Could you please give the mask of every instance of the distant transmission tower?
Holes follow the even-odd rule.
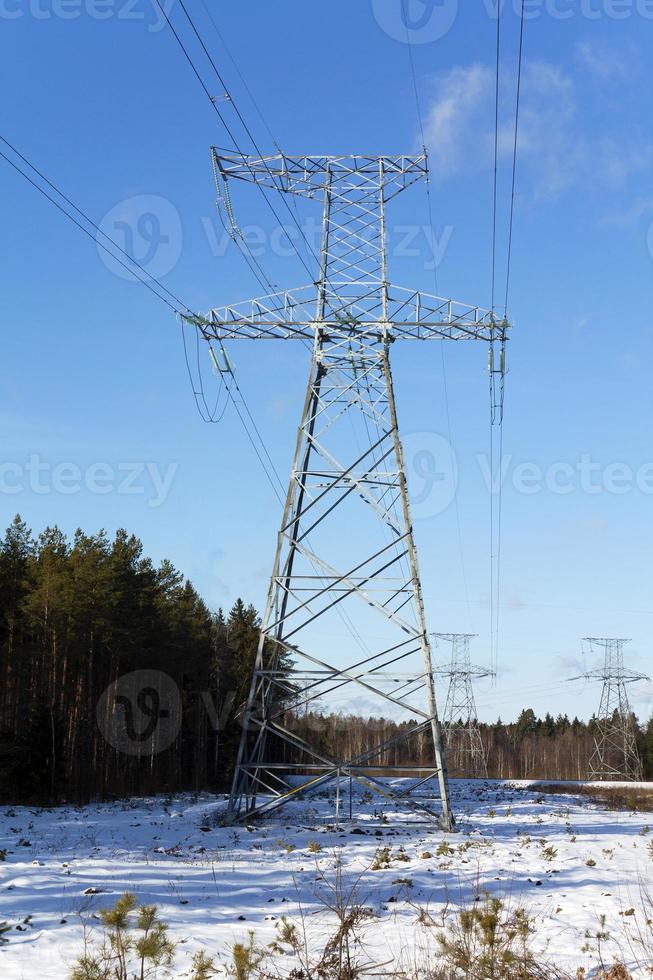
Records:
[[[475,634],[435,634],[437,640],[443,640],[451,643],[451,662],[435,668],[437,673],[449,677],[449,684],[443,717],[443,732],[450,774],[463,775],[471,777],[488,778],[487,759],[479,727],[472,680],[494,675],[490,669],[471,664],[470,641],[475,638]],[[452,748],[455,744],[456,756],[461,763],[452,765]]]
[[[590,644],[591,649],[604,648],[604,667],[587,672],[573,679],[601,680],[603,684],[599,712],[596,720],[597,728],[594,750],[589,761],[589,780],[642,780],[642,764],[638,753],[631,709],[625,684],[650,679],[644,675],[624,667],[623,647],[630,640],[618,638],[586,638],[583,642]]]
[[[395,340],[481,341],[489,346],[492,420],[501,422],[507,322],[484,310],[389,284],[387,268],[386,204],[428,173],[426,156],[225,156],[214,148],[213,165],[219,195],[234,227],[229,186],[248,181],[264,189],[323,201],[323,230],[316,283],[210,312],[206,317],[190,318],[210,344],[235,340],[300,341],[311,350],[311,365],[250,692],[246,706],[228,814],[234,822],[271,811],[305,791],[335,783],[337,802],[342,778],[379,794],[386,806],[407,807],[436,818],[446,830],[453,826],[434,680],[390,363],[390,351]],[[324,729],[307,732],[305,707],[310,703],[320,708],[404,721],[391,738],[380,726],[365,733],[371,748],[330,749]],[[407,763],[424,742],[431,756],[426,767]],[[268,378],[275,380],[274,354],[270,349]],[[406,776],[399,784],[388,777]]]

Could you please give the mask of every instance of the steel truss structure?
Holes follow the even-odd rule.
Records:
[[[451,657],[450,662],[436,668],[436,673],[449,677],[449,683],[443,716],[443,736],[449,764],[449,774],[454,775],[482,778],[488,777],[486,752],[481,737],[473,688],[473,680],[495,675],[489,668],[471,665],[470,641],[475,638],[475,634],[435,634],[435,639],[451,643]],[[456,744],[456,763],[452,764],[452,746]]]
[[[621,638],[599,638],[587,637],[583,642],[589,644],[591,650],[604,649],[604,664],[602,668],[590,671],[574,679],[602,680],[603,684],[599,710],[596,720],[597,732],[594,738],[595,746],[589,761],[589,779],[598,781],[611,780],[629,780],[636,781],[642,779],[642,763],[637,750],[634,721],[625,684],[643,680],[651,680],[647,676],[624,667],[623,647],[630,640]]]
[[[306,791],[345,779],[378,794],[397,809],[409,807],[451,829],[453,825],[440,724],[437,713],[431,647],[427,631],[390,362],[391,345],[398,340],[477,340],[489,345],[493,416],[500,419],[503,399],[504,356],[508,325],[488,311],[391,285],[388,280],[385,217],[387,203],[405,188],[428,175],[425,156],[380,156],[232,157],[213,149],[212,160],[219,197],[234,221],[229,186],[236,181],[253,182],[284,193],[323,200],[323,221],[319,277],[314,284],[210,311],[204,318],[191,318],[209,343],[245,339],[301,340],[311,346],[311,366],[249,696],[243,712],[243,726],[228,814],[233,822],[269,812]],[[367,732],[368,742],[337,758],[329,748],[323,715],[328,710],[395,718],[404,722],[397,735]],[[427,746],[432,760],[426,768],[405,763],[409,745]]]

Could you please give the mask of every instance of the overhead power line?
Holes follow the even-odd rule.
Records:
[[[218,27],[215,19],[205,0],[200,1],[214,29],[217,36],[221,43],[253,106],[277,151],[281,153],[281,149],[268,122],[263,113],[252,91],[232,54],[224,36]]]
[[[507,317],[509,293],[513,238],[513,227],[515,199],[519,123],[523,52],[524,32],[524,6],[525,0],[521,0],[520,23],[520,31],[518,61],[517,82],[514,135],[512,170],[511,202],[510,209],[508,247],[504,316]]]
[[[192,314],[191,309],[155,278],[136,260],[89,218],[87,214],[75,204],[51,181],[8,141],[0,135],[0,140],[7,146],[45,183],[115,249],[129,260],[129,265],[116,255],[93,234],[60,203],[42,187],[14,161],[0,150],[0,156],[80,230],[113,259],[117,262],[176,313],[181,315],[183,310]],[[161,294],[166,293],[170,299]]]
[[[229,147],[229,152],[239,153],[240,151],[232,131],[205,83],[190,54],[159,0],[154,0],[157,5],[186,59],[226,132],[234,145],[233,149]],[[275,288],[266,275],[250,248],[242,237],[236,236],[236,242],[253,274],[263,289],[273,292]]]
[[[260,158],[264,161],[265,159],[252,132],[227,87],[225,81],[201,36],[185,4],[180,0],[180,6],[217,79]],[[159,0],[154,0],[169,26],[175,38],[220,120],[237,153],[246,160],[246,155],[242,152],[235,134],[218,107],[215,99],[210,93],[185,45]],[[307,247],[317,262],[317,257],[297,219],[284,196],[282,194],[282,201]],[[269,199],[263,187],[258,184],[259,191],[276,221],[282,229],[283,224],[277,210]],[[291,238],[287,236],[293,250],[313,283],[315,275]],[[266,168],[274,184],[278,186],[275,177],[264,162]],[[248,247],[250,258],[254,257]],[[270,283],[270,292],[275,290]],[[260,271],[260,265],[256,263]]]
[[[501,32],[501,4],[497,4],[496,11],[497,20],[496,39],[495,99],[494,161],[493,182],[493,217],[492,240],[492,263],[491,308],[493,312],[495,308],[496,255],[497,235],[498,176],[498,153],[499,131],[500,78]]]
[[[237,403],[229,389],[229,393],[235,409],[277,499],[283,504],[284,489],[280,477],[254,419],[234,377],[234,385],[241,398],[245,412],[260,442],[263,452],[261,454]],[[185,6],[182,1],[182,9],[213,69],[219,82],[236,112],[246,132],[272,180],[274,186],[282,190],[264,159],[264,156],[250,129],[236,105],[232,96],[228,90],[225,81],[214,62]],[[236,240],[240,247],[243,255],[250,266],[255,265],[258,271],[255,276],[265,289],[264,278],[271,293],[274,287],[258,262],[244,238],[236,236]],[[214,108],[229,137],[247,165],[246,157],[242,152],[233,133],[216,106],[205,85],[202,82],[202,88],[209,97]],[[163,9],[156,0],[174,35],[198,78],[199,74],[188,52]],[[281,228],[281,221],[276,210],[269,200],[262,187],[258,186],[268,207]],[[283,193],[282,200],[306,244],[310,247],[303,230],[290,210]],[[296,245],[288,235],[291,246],[313,280],[313,274],[298,251]],[[349,621],[348,614],[338,608],[339,615],[345,622]],[[366,649],[364,642],[354,629],[354,634],[361,647]],[[263,455],[268,460],[274,479],[264,462]],[[275,483],[275,478],[281,492],[279,492]],[[252,167],[248,166],[249,171],[253,175]],[[211,17],[216,31],[217,26]]]
[[[153,276],[131,255],[110,236],[81,208],[23,154],[16,146],[0,134],[0,140],[71,209],[96,232],[95,236],[59,202],[34,180],[20,167],[0,150],[0,155],[8,163],[66,217],[101,249],[162,301],[179,316],[186,314],[196,316],[191,308],[174,293]],[[210,422],[218,421],[216,414],[222,391],[219,390],[213,411],[210,410],[204,392],[201,371],[198,366],[200,389],[196,389],[186,347],[186,340],[182,324],[182,339],[186,366],[193,395],[198,412],[203,421]],[[109,246],[100,241],[97,236],[101,236]],[[200,404],[200,399],[204,406],[204,413]],[[128,261],[122,260],[121,255]],[[119,254],[114,254],[113,249]]]
[[[180,6],[188,21],[219,82],[224,90],[244,130],[263,163],[275,186],[282,190],[281,184],[277,182],[276,178],[265,161],[265,156],[262,152],[248,124],[239,109],[237,104],[215,62],[204,42],[183,0],[179,0]],[[281,200],[316,262],[319,264],[319,259],[306,237],[304,232],[284,195],[282,193]],[[281,228],[282,226],[281,219],[260,184],[258,185],[268,206]],[[310,277],[314,275],[295,246],[291,241],[294,250]]]
[[[509,297],[511,262],[512,259],[518,141],[524,36],[524,0],[521,0],[519,41],[517,75],[511,187],[505,297],[503,318],[507,318]],[[503,453],[503,424],[501,424],[499,435],[499,489],[497,507],[496,603],[495,624],[495,671],[497,666],[500,632],[500,596],[502,567],[501,562],[503,499],[501,472]],[[492,306],[493,311],[495,307],[497,196],[498,130],[499,108],[500,26],[500,6],[497,10],[497,64],[496,87],[494,201]]]
[[[82,219],[110,244],[105,245],[73,214],[18,164],[0,149],[0,156],[52,205],[100,248],[132,275],[158,299],[163,302],[177,315],[184,318],[187,314],[199,321],[202,319],[192,308],[157,280],[136,260],[98,226],[84,210],[80,207],[11,143],[0,135],[0,140],[17,156]],[[244,395],[233,374],[231,384],[225,384],[225,390],[239,417],[254,451],[275,494],[279,496],[265,460],[266,456],[274,469],[267,447],[255,422]],[[197,408],[204,421],[212,421],[204,416],[200,404],[203,393],[195,388],[185,342],[184,328],[182,322],[182,337],[184,344],[185,361],[191,383],[191,387]],[[247,423],[248,417],[263,448],[259,449]],[[243,406],[243,411],[233,394],[232,387],[236,390]],[[203,401],[209,414],[208,405]],[[279,477],[275,471],[277,482]],[[122,260],[121,255],[128,261]]]
[[[436,234],[433,213],[429,159],[418,83],[413,52],[413,47],[408,28],[408,17],[404,16],[406,38],[417,116],[427,171],[425,186],[432,251],[434,294],[439,295],[436,249]],[[459,498],[455,493],[454,505],[461,572],[470,628],[473,628],[473,620],[469,596],[469,591],[464,553]],[[446,358],[444,344],[440,344],[440,353],[446,421],[452,468],[454,459],[453,440],[447,378]],[[406,0],[401,0],[405,15]]]

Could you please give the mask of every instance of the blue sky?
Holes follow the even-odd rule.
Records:
[[[599,690],[560,684],[583,667],[579,639],[586,634],[632,637],[631,664],[653,674],[652,361],[653,138],[650,134],[651,10],[638,2],[529,0],[526,31],[510,312],[515,324],[510,348],[505,419],[500,670],[497,686],[478,689],[482,717],[511,717],[526,700],[536,709],[588,714],[598,705]],[[35,529],[57,522],[64,530],[126,527],[140,535],[153,558],[169,557],[191,578],[212,606],[229,606],[238,594],[262,607],[280,514],[232,408],[217,427],[203,424],[195,411],[175,317],[143,287],[122,277],[91,243],[2,161],[3,190],[2,389],[3,479],[0,500],[6,524],[17,510]],[[5,36],[3,134],[195,310],[248,298],[262,291],[222,229],[215,210],[208,146],[230,141],[151,0],[1,0]],[[217,24],[278,142],[287,153],[413,152],[422,144],[398,0],[214,6]],[[490,302],[495,21],[491,5],[411,2],[414,59],[430,159],[439,293],[482,306]],[[445,353],[462,543],[461,560],[455,505],[433,492],[414,514],[429,624],[434,631],[476,631],[475,657],[489,661],[489,491],[483,475],[488,443],[486,353],[479,345],[448,345]],[[287,473],[308,365],[304,348],[239,344],[230,349],[240,383],[281,474]],[[440,350],[407,344],[393,351],[401,427],[407,438],[409,469],[439,435],[448,441]],[[433,290],[424,190],[415,187],[398,202],[389,222],[391,276],[398,283]],[[512,4],[503,7],[499,193],[499,282],[503,284],[519,20]],[[258,194],[245,187],[234,196],[238,222],[247,229],[268,275],[282,286],[301,285],[308,277],[295,257],[279,254],[279,238]],[[262,148],[272,144],[200,2],[188,6]],[[168,9],[217,99],[222,96],[174,1]],[[639,713],[651,714],[653,688],[642,684],[634,694]],[[245,147],[232,106],[217,102]],[[424,474],[409,472],[417,496],[424,495]],[[204,351],[207,387],[213,382]]]

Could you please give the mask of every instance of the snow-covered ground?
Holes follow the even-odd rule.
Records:
[[[253,929],[261,945],[272,941],[281,915],[307,922],[312,936],[326,935],[334,920],[322,903],[333,881],[338,854],[346,888],[355,882],[357,898],[376,912],[365,933],[371,959],[407,963],[436,948],[434,932],[458,905],[488,891],[514,907],[522,905],[536,918],[536,945],[558,964],[572,970],[583,964],[590,974],[597,954],[581,949],[600,928],[601,914],[611,938],[603,943],[607,962],[621,949],[632,965],[628,939],[644,926],[643,890],[652,883],[653,849],[646,824],[653,814],[603,811],[586,799],[560,795],[539,796],[525,784],[466,782],[452,784],[458,832],[450,836],[425,825],[397,825],[386,803],[360,798],[355,801],[356,824],[333,828],[329,801],[323,797],[293,804],[254,828],[213,827],[212,818],[225,804],[214,796],[143,800],[46,810],[18,807],[0,809],[0,849],[7,853],[0,865],[0,919],[12,925],[0,950],[0,976],[5,980],[65,980],[82,949],[84,921],[98,934],[95,914],[126,890],[159,907],[174,939],[182,940],[176,960],[178,975],[189,969],[191,954],[201,948],[226,960],[229,946]],[[390,867],[371,869],[379,848],[390,846]]]

